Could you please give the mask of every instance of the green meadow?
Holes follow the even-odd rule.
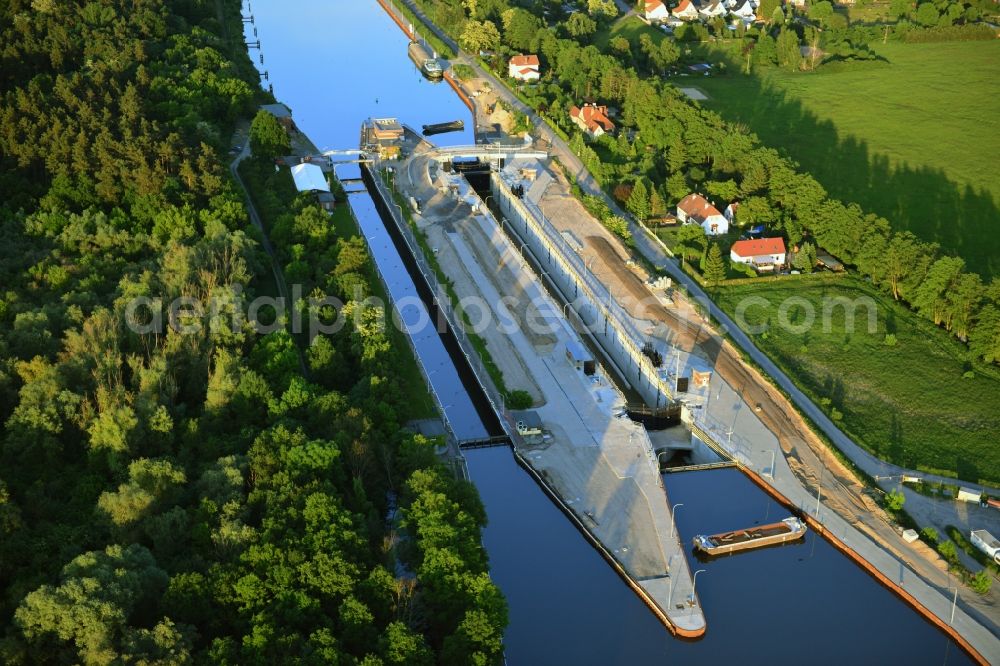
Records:
[[[745,304],[745,321],[748,326],[767,325],[768,331],[754,335],[755,343],[788,373],[799,386],[858,443],[884,460],[915,469],[989,483],[1000,483],[1000,449],[997,445],[997,434],[1000,430],[1000,371],[994,366],[970,365],[964,345],[859,279],[848,277],[830,283],[782,279],[718,288],[713,298],[734,317],[742,300]],[[852,326],[842,306],[829,308],[828,325],[824,325],[824,298],[829,303],[838,298],[860,303]],[[789,299],[805,299],[816,316],[810,326],[802,302]],[[799,331],[782,326],[779,310],[785,302],[785,320]],[[875,316],[873,332],[869,331],[867,302]],[[768,305],[743,300],[749,297],[763,297]]]
[[[884,62],[824,65],[809,74],[769,68],[746,76],[738,72],[716,77],[678,78],[673,82],[682,87],[689,81],[710,96],[703,104],[756,133],[765,144],[786,152],[835,196],[886,217],[897,229],[907,229],[964,258],[968,267],[988,277],[1000,274],[1000,116],[1000,40],[920,44],[891,43],[873,45]]]

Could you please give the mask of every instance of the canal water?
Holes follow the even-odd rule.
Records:
[[[490,516],[484,535],[493,577],[509,600],[511,620],[504,643],[509,664],[606,664],[721,663],[908,663],[961,664],[970,662],[952,641],[811,531],[801,543],[700,562],[690,555],[692,570],[704,569],[696,584],[709,623],[706,637],[696,641],[675,640],[514,460],[507,448],[467,451],[470,472]],[[252,0],[253,13],[276,97],[291,107],[299,127],[322,149],[356,148],[360,123],[369,116],[394,116],[412,126],[461,118],[471,127],[470,114],[447,85],[426,82],[406,55],[407,39],[373,0],[300,0],[292,5],[274,0]],[[734,469],[664,475],[671,502],[685,504],[676,511],[677,528],[686,542],[696,533],[712,533],[787,517],[783,509]],[[465,430],[483,428],[439,338],[435,334],[416,344],[436,390],[453,405],[448,414]],[[394,297],[417,294],[402,262],[367,195],[351,195],[351,203]],[[472,144],[471,131],[434,137],[442,145]],[[404,307],[404,321],[417,321],[421,304]]]

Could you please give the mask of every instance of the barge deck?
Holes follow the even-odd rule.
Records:
[[[779,522],[750,528],[727,532],[709,536],[703,535],[696,536],[693,541],[694,548],[708,555],[717,555],[724,554],[779,544],[799,539],[804,536],[806,529],[805,523],[796,517],[789,517]]]

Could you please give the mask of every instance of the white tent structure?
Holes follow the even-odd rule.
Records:
[[[291,171],[296,187],[299,192],[308,192],[315,191],[330,192],[331,190],[323,171],[318,165],[306,163],[302,163],[292,167]]]

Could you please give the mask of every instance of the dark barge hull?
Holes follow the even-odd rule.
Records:
[[[465,125],[463,120],[457,120],[443,123],[431,124],[426,124],[422,126],[422,134],[425,136],[429,136],[444,133],[464,130]]]

